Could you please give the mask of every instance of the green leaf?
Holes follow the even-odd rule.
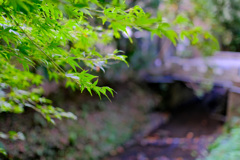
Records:
[[[0,147],[0,154],[5,155],[3,156],[7,156],[7,153],[5,149]]]
[[[190,23],[189,19],[185,17],[182,15],[178,15],[174,21],[173,23],[176,25],[179,24],[189,24]]]
[[[76,67],[81,68],[82,69],[75,60],[77,58],[73,57],[68,57],[66,60],[69,65],[73,68],[75,72],[77,72]]]

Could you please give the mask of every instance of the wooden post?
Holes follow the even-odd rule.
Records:
[[[230,119],[236,116],[240,117],[240,86],[239,88],[240,84],[240,83],[238,83],[234,82],[234,86],[231,87],[228,94],[227,112],[227,121],[232,120]]]

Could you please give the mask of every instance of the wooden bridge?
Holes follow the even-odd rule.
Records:
[[[228,90],[227,114],[227,118],[235,116],[240,115],[240,53],[234,52],[218,52],[213,55],[215,56],[207,57],[185,58],[181,58],[173,56],[167,58],[163,60],[166,62],[162,65],[156,67],[150,71],[150,75],[147,79],[147,81],[154,82],[170,83],[174,81],[182,81],[188,83],[193,83],[197,84],[202,83],[213,83],[216,87],[216,85],[224,88]]]

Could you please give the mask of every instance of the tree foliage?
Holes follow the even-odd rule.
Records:
[[[191,41],[191,44],[196,46],[200,50],[203,55],[209,56],[215,51],[219,49],[219,45],[217,41],[209,32],[213,32],[216,34],[220,27],[216,19],[214,12],[214,7],[213,2],[205,0],[164,0],[165,3],[161,6],[162,11],[162,15],[168,18],[170,22],[176,24],[180,24],[180,29],[178,25],[175,30],[180,34],[180,41],[187,37],[187,39]],[[181,28],[188,28],[187,31]]]
[[[239,48],[240,41],[239,34],[240,36],[239,26],[240,24],[239,5],[238,5],[240,1],[238,0],[220,0],[216,1],[213,1],[213,7],[212,7],[215,12],[215,18],[218,23],[217,25],[222,27],[222,32],[220,33],[224,32],[224,34],[219,34],[220,40],[221,45],[224,50],[236,51],[240,51],[240,46]]]
[[[120,38],[122,33],[128,34],[126,27],[134,28],[138,30],[146,30],[161,37],[165,36],[171,40],[174,45],[178,40],[186,37],[190,39],[193,44],[197,44],[211,42],[216,42],[213,36],[203,30],[199,27],[192,27],[191,21],[179,14],[171,25],[159,14],[155,17],[151,17],[150,13],[145,13],[141,7],[137,6],[130,8],[123,2],[113,1],[109,3],[101,3],[96,0],[4,0],[0,0],[0,58],[1,62],[0,67],[0,112],[22,113],[25,107],[31,108],[38,112],[50,122],[54,123],[54,118],[61,119],[66,117],[76,119],[74,114],[52,106],[51,100],[43,97],[43,89],[40,89],[44,79],[43,75],[37,74],[37,67],[44,67],[47,71],[49,79],[60,80],[64,80],[67,86],[73,89],[88,90],[91,95],[94,91],[100,98],[102,95],[108,97],[108,92],[113,95],[113,89],[106,87],[98,87],[98,77],[92,74],[90,70],[103,70],[107,66],[109,62],[114,60],[126,62],[125,57],[119,50],[114,50],[110,53],[104,52],[99,46],[109,46],[115,38]],[[203,37],[204,41],[199,41],[199,37]],[[130,43],[133,40],[129,36]],[[5,153],[1,148],[0,152]],[[176,26],[179,26],[176,32]]]

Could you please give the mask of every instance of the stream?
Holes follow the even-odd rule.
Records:
[[[128,148],[125,148],[119,151],[118,154],[104,159],[105,160],[187,160],[204,159],[208,152],[208,146],[218,137],[221,132],[222,126],[223,123],[218,120],[208,111],[201,104],[194,102],[196,103],[190,105],[179,111],[172,114],[170,120],[165,124],[160,126],[155,130],[151,133],[143,138],[136,144]]]

